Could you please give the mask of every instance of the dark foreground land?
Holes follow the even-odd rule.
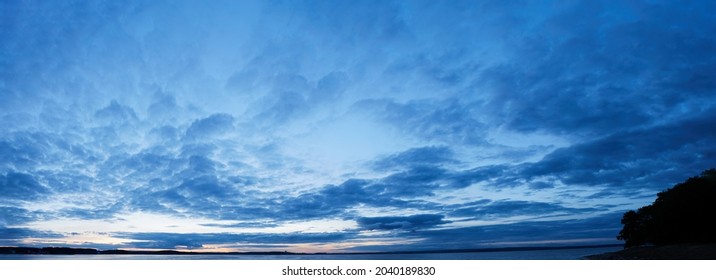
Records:
[[[634,247],[615,252],[588,256],[585,259],[600,260],[716,260],[716,243],[714,244],[683,244],[675,245],[653,246]]]
[[[89,248],[78,248],[56,247],[46,247],[42,248],[28,247],[0,247],[0,254],[28,254],[51,255],[93,255],[97,254],[116,255],[130,254],[135,255],[190,255],[213,254],[241,254],[264,255],[279,255],[294,254],[296,253],[284,252],[257,252],[235,253],[206,253],[190,252],[170,250],[148,251],[115,250],[100,250]]]

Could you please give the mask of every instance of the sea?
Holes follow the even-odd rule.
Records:
[[[0,254],[0,260],[578,260],[590,255],[618,251],[622,247],[617,246],[613,247],[585,248],[515,251],[479,252],[447,253],[369,254],[313,254],[281,255],[212,255],[208,254],[192,255],[91,255],[32,255],[10,254]]]

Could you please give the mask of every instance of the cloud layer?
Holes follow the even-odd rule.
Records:
[[[161,249],[339,251],[428,249],[537,244],[611,243],[618,232],[620,213],[653,200],[655,193],[715,165],[716,133],[710,127],[716,116],[716,23],[711,13],[716,6],[708,2],[637,1],[607,4],[600,1],[512,3],[502,1],[252,2],[67,2],[10,1],[0,8],[0,127],[0,245],[55,245]]]

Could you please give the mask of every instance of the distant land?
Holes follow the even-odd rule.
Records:
[[[298,253],[283,251],[251,252],[192,252],[171,250],[149,251],[127,250],[111,249],[113,250],[99,250],[91,248],[46,247],[41,248],[29,247],[0,247],[0,254],[32,254],[55,255],[91,255],[95,254],[112,255],[355,255],[378,254],[427,254],[452,253],[502,252],[519,251],[556,250],[597,248],[614,247],[622,247],[624,244],[606,244],[604,245],[562,246],[519,247],[486,248],[472,249],[436,250],[410,251],[370,252],[336,253]]]

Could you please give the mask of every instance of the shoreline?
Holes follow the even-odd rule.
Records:
[[[560,246],[522,247],[482,248],[466,249],[438,250],[404,251],[366,252],[338,253],[303,253],[287,252],[283,251],[279,252],[274,251],[262,252],[198,252],[167,250],[154,251],[110,250],[100,250],[89,248],[46,247],[42,248],[28,247],[0,247],[0,254],[31,255],[228,255],[329,255],[377,255],[400,254],[433,254],[456,253],[504,252],[523,251],[542,251],[557,250],[620,247],[624,246],[620,244],[603,244],[600,245]]]
[[[585,259],[592,260],[716,260],[716,243],[711,244],[681,244],[657,246],[645,246],[629,248],[614,252],[585,256]]]

